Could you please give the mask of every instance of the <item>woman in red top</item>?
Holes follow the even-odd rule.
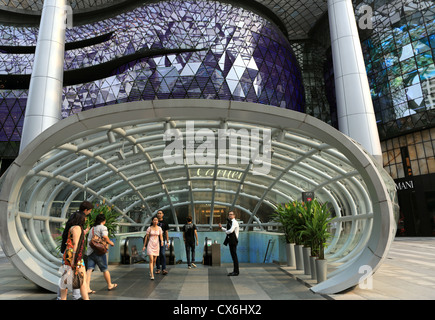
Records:
[[[80,212],[76,213],[72,221],[71,227],[68,233],[67,245],[63,256],[64,266],[62,266],[63,272],[60,283],[61,300],[66,300],[67,296],[68,287],[71,287],[72,281],[72,277],[74,273],[81,273],[83,277],[83,281],[80,287],[80,292],[83,300],[89,300],[86,282],[86,272],[83,258],[84,242],[85,237],[83,228],[86,218],[85,214]]]

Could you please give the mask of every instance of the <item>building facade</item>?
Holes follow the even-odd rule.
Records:
[[[129,101],[161,99],[198,98],[255,102],[308,113],[338,128],[334,75],[327,13],[324,6],[305,8],[305,19],[300,5],[290,3],[276,12],[255,7],[245,8],[217,2],[193,2],[177,1],[152,3],[143,5],[138,0],[129,8],[118,9],[117,15],[100,9],[96,19],[85,16],[90,4],[75,0],[71,5],[75,13],[73,27],[66,29],[64,75],[61,117],[65,118],[72,114],[94,108]],[[402,208],[399,235],[432,236],[434,227],[434,176],[435,170],[434,149],[435,39],[434,4],[430,1],[366,1],[353,1],[382,149],[384,167],[396,181]],[[0,60],[0,153],[2,174],[18,155],[40,20],[29,14],[42,11],[43,1],[27,1],[15,2],[3,0],[1,4],[2,13]],[[300,24],[298,28],[289,29],[289,21]],[[6,17],[9,12],[16,18]],[[109,1],[113,6],[117,1]]]
[[[434,102],[435,52],[435,4],[431,1],[363,1],[356,6],[356,11],[365,12],[359,9],[369,4],[373,15],[371,30],[366,29],[361,32],[361,38],[383,151],[383,166],[396,182],[401,210],[398,235],[413,236],[435,236],[435,160],[434,156],[435,136],[435,106]]]
[[[402,91],[415,99],[405,109],[395,105],[396,90],[390,91],[389,109],[379,106],[378,92],[391,85],[371,69],[370,59],[379,60],[367,45],[383,34],[378,29],[380,3],[353,3],[347,0],[312,1],[241,1],[237,2],[192,0],[150,1],[103,0],[99,1],[27,0],[17,1],[1,0],[0,18],[2,39],[0,59],[0,154],[3,170],[12,162],[2,181],[2,208],[10,214],[2,217],[1,231],[8,234],[4,252],[21,268],[26,270],[28,261],[35,261],[45,273],[27,275],[42,286],[52,288],[56,282],[58,258],[53,236],[81,200],[105,201],[121,214],[120,225],[123,233],[143,230],[156,210],[165,210],[168,221],[177,231],[187,215],[191,215],[201,228],[212,231],[229,210],[235,210],[246,231],[274,228],[272,213],[278,204],[301,198],[302,192],[313,191],[320,200],[330,202],[336,222],[328,254],[339,265],[329,280],[315,289],[319,292],[337,292],[355,285],[361,277],[358,272],[359,265],[369,265],[375,270],[383,260],[395,233],[396,195],[391,177],[378,165],[382,157],[380,136],[384,146],[392,137],[387,122],[421,114],[430,115],[429,104],[419,108],[414,104],[426,100],[427,90],[417,97],[418,87],[401,86]],[[218,163],[220,142],[232,144],[230,138],[219,139],[219,132],[236,131],[243,142],[227,159],[241,162]],[[192,146],[197,162],[190,162],[187,150],[169,163],[163,153],[174,143],[186,143],[191,133],[197,138]],[[267,171],[259,175],[256,171],[260,154],[269,158]],[[50,9],[69,14],[74,19],[66,23]],[[416,8],[418,13],[431,12],[432,5]],[[371,12],[370,19],[358,9],[362,7]],[[175,140],[162,140],[168,132]],[[200,142],[213,142],[213,148]]]

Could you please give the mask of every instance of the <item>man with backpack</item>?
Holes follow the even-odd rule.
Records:
[[[196,268],[196,266],[194,262],[195,260],[195,238],[196,240],[196,245],[198,245],[198,237],[196,225],[192,223],[192,217],[188,215],[187,219],[187,223],[183,226],[183,237],[185,245],[188,268],[190,269],[192,267]],[[190,258],[190,254],[192,254],[192,261]]]

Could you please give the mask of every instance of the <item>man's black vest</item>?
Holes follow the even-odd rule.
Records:
[[[238,244],[238,240],[236,236],[235,232],[233,232],[231,233],[226,235],[225,242],[224,240],[224,245],[230,244],[231,245],[236,245]],[[232,220],[228,219],[227,220],[227,227],[226,225],[227,230],[230,230],[232,226]]]

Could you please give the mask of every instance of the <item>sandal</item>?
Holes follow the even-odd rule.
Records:
[[[164,275],[168,274],[168,271],[167,270],[163,270],[162,274]]]
[[[108,291],[110,291],[116,288],[117,286],[117,284],[112,284],[114,285],[110,288],[108,288]]]
[[[154,272],[157,274],[160,274],[161,270],[160,272],[160,269],[158,269]]]
[[[97,291],[92,290],[88,292],[88,295],[93,294],[97,293],[95,292]]]

